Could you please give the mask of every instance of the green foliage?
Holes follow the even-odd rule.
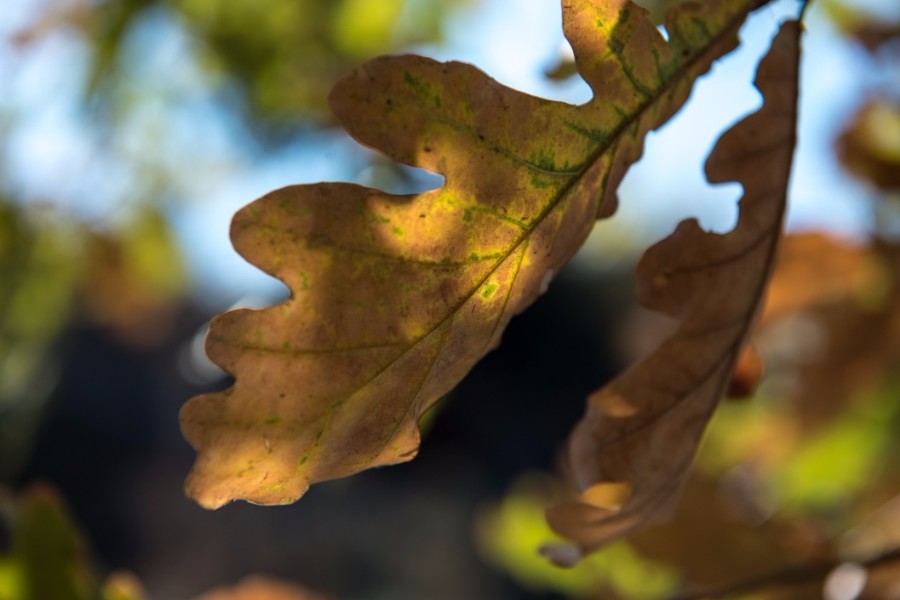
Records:
[[[197,42],[201,64],[229,90],[239,89],[256,130],[291,127],[311,120],[321,122],[328,119],[325,100],[334,80],[359,61],[373,54],[395,51],[415,43],[435,41],[441,34],[440,24],[447,13],[468,0],[388,0],[381,2],[298,0],[275,0],[263,3],[252,0],[221,2],[210,0],[116,0],[101,3],[80,18],[82,28],[89,32],[93,53],[89,91],[114,104],[127,83],[127,65],[123,61],[128,39],[149,16],[167,13],[185,26]]]
[[[0,412],[4,413],[0,426],[0,474],[10,476],[20,468],[39,418],[41,407],[56,376],[48,358],[52,345],[69,318],[75,294],[75,286],[81,269],[77,233],[70,227],[38,212],[23,210],[0,200],[0,296]]]
[[[14,522],[12,555],[3,559],[3,566],[0,570],[0,600],[93,600],[97,598],[97,587],[93,577],[86,549],[79,533],[73,529],[66,514],[54,492],[45,487],[35,487],[25,494],[21,502]]]
[[[842,514],[842,508],[851,504],[876,480],[886,476],[892,467],[890,458],[896,453],[894,429],[900,409],[896,384],[889,384],[855,398],[828,423],[809,431],[800,430],[796,425],[800,418],[784,400],[760,395],[747,404],[733,403],[723,406],[711,422],[704,446],[698,457],[698,467],[713,476],[720,476],[735,465],[750,460],[760,471],[769,501],[796,516],[815,514]]]

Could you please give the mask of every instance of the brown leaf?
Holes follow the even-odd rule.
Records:
[[[468,64],[437,62],[417,56],[384,57],[368,62],[336,85],[331,96],[332,109],[354,137],[399,161],[444,174],[445,186],[416,196],[393,196],[376,190],[340,183],[295,186],[276,191],[239,212],[232,225],[233,244],[244,257],[288,284],[294,294],[287,303],[260,311],[235,311],[218,317],[211,326],[207,348],[211,358],[237,379],[231,390],[193,398],[181,412],[182,429],[199,455],[186,484],[187,492],[205,507],[217,507],[237,497],[263,504],[291,503],[304,494],[310,483],[349,475],[367,468],[409,460],[418,452],[418,418],[457,383],[483,355],[498,344],[505,325],[539,295],[587,237],[596,215],[609,216],[615,209],[615,191],[629,165],[639,158],[645,133],[668,119],[687,98],[693,82],[716,58],[736,47],[739,24],[762,0],[732,0],[682,5],[667,15],[668,43],[641,9],[627,0],[564,0],[564,26],[582,75],[597,95],[580,107],[527,96],[499,84]]]
[[[676,568],[687,588],[714,588],[773,572],[804,559],[793,549],[786,549],[780,535],[784,535],[783,527],[769,523],[764,527],[755,527],[752,520],[754,496],[753,489],[729,490],[725,481],[711,479],[698,471],[692,473],[685,485],[681,502],[670,521],[639,532],[629,538],[629,543],[636,547],[647,559],[658,561]]]
[[[232,588],[216,588],[196,600],[327,600],[325,596],[315,593],[295,584],[259,576],[248,576]]]
[[[743,399],[752,396],[755,392],[763,376],[765,368],[760,354],[753,345],[745,345],[739,354],[726,393],[726,397],[734,399]]]
[[[884,280],[886,273],[878,253],[865,245],[842,239],[820,232],[807,232],[786,235],[780,246],[773,275],[767,291],[764,309],[760,319],[761,327],[802,311],[852,300],[862,299]]]
[[[773,379],[785,381],[784,393],[794,404],[798,423],[808,430],[825,425],[844,412],[848,404],[865,399],[865,393],[883,384],[900,365],[900,246],[893,242],[875,240],[868,245],[855,244],[816,234],[808,234],[799,238],[788,237],[773,277],[770,296],[758,331],[754,334],[761,348],[770,355]]]
[[[724,393],[743,342],[762,299],[780,235],[795,138],[800,25],[796,22],[785,23],[759,67],[755,83],[764,96],[764,106],[723,135],[708,160],[706,170],[710,182],[739,181],[744,187],[739,220],[733,231],[720,235],[702,231],[695,220],[683,221],[672,235],[648,250],[637,267],[637,293],[643,305],[682,319],[676,332],[652,354],[589,398],[587,413],[574,432],[569,447],[570,468],[577,488],[583,492],[604,485],[626,485],[631,489],[626,501],[617,507],[596,506],[583,499],[548,510],[548,520],[556,531],[572,540],[580,553],[588,552],[672,513],[706,424]]]

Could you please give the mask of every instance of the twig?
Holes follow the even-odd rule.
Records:
[[[709,598],[719,598],[725,596],[745,593],[763,588],[782,585],[796,585],[826,578],[830,572],[842,564],[851,563],[870,568],[900,560],[900,546],[879,555],[862,560],[842,560],[835,562],[802,566],[789,569],[748,580],[729,587],[724,587],[702,592],[694,592],[675,596],[670,600],[699,600]]]

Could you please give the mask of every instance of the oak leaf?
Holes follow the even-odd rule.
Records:
[[[569,446],[569,464],[574,481],[581,493],[580,500],[550,508],[547,516],[552,527],[574,544],[544,549],[549,558],[563,564],[575,563],[585,553],[669,515],[675,507],[704,428],[728,386],[739,353],[762,300],[780,238],[795,139],[800,24],[794,21],[785,23],[759,67],[755,81],[764,98],[764,106],[722,135],[706,164],[707,178],[714,183],[734,181],[744,184],[738,223],[733,230],[723,235],[702,231],[696,220],[683,221],[671,235],[646,251],[637,268],[637,298],[647,307],[681,319],[677,330],[653,353],[588,398],[587,413],[573,432]]]
[[[616,188],[630,165],[640,157],[644,135],[664,122],[686,101],[693,83],[717,58],[737,47],[737,33],[747,14],[766,0],[727,0],[682,4],[667,14],[667,42],[641,8],[626,0],[563,0],[564,31],[574,50],[578,69],[596,95],[581,107],[537,98],[504,87],[470,65],[411,56],[377,57],[338,82],[329,98],[334,113],[354,137],[399,161],[444,175],[444,186],[415,196],[398,196],[342,182],[292,186],[273,192],[238,212],[232,224],[232,243],[246,259],[288,284],[293,294],[286,303],[259,311],[237,310],[215,318],[206,344],[209,357],[237,379],[231,389],[193,398],[181,411],[182,430],[199,454],[185,488],[202,506],[214,508],[236,498],[269,505],[293,502],[305,493],[310,483],[346,476],[367,468],[410,460],[419,448],[418,418],[497,345],[508,321],[532,302],[586,239],[595,219],[614,213]]]

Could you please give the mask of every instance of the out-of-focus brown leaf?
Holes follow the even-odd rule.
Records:
[[[814,428],[829,422],[862,392],[874,388],[900,365],[900,247],[890,242],[876,240],[866,245],[842,240],[818,233],[787,236],[777,263],[764,312],[754,336],[763,353],[771,356],[770,365],[774,380],[789,383],[784,393],[793,400],[801,428]]]
[[[757,71],[756,84],[764,96],[764,106],[723,135],[707,162],[707,175],[711,182],[739,181],[745,186],[736,228],[723,236],[702,231],[695,220],[682,222],[673,234],[647,251],[637,267],[638,297],[648,307],[681,318],[678,330],[651,355],[590,397],[587,412],[570,439],[569,461],[576,487],[582,492],[604,485],[627,485],[631,492],[619,507],[595,506],[582,499],[548,510],[549,523],[572,542],[582,554],[672,513],[704,428],[725,391],[743,341],[762,300],[781,231],[795,138],[800,25],[792,21],[783,26]]]
[[[102,600],[146,600],[147,596],[143,586],[139,579],[133,573],[126,571],[118,571],[109,575],[104,583],[101,593]]]
[[[207,348],[211,359],[237,378],[234,388],[190,400],[181,412],[182,431],[199,454],[185,487],[204,506],[214,508],[238,497],[262,504],[291,503],[304,494],[310,483],[346,476],[367,468],[410,460],[419,449],[418,418],[497,344],[509,319],[532,303],[585,240],[596,218],[614,212],[617,188],[628,167],[640,156],[645,133],[666,121],[686,100],[694,80],[708,70],[713,60],[736,47],[738,27],[761,0],[717,1],[679,6],[667,15],[668,43],[641,9],[626,0],[566,0],[563,4],[564,27],[583,77],[598,94],[581,107],[540,99],[504,87],[468,64],[437,62],[417,56],[381,57],[361,66],[336,85],[331,96],[332,109],[354,137],[400,161],[445,175],[445,186],[416,196],[396,196],[349,184],[294,186],[273,192],[238,213],[232,225],[232,239],[241,255],[288,284],[294,294],[287,303],[260,311],[235,311],[218,317],[211,325]]]
[[[858,177],[886,190],[900,190],[900,105],[895,101],[881,99],[870,101],[862,107],[837,141],[837,149],[839,157],[848,170]]]
[[[827,422],[860,392],[871,388],[897,368],[900,357],[900,305],[895,298],[891,304],[877,311],[863,311],[856,305],[848,303],[821,309],[809,316],[816,340],[816,352],[804,360],[798,361],[796,372],[799,382],[793,395],[801,420],[808,424]]]
[[[866,577],[865,585],[858,600],[900,600],[900,549],[896,548],[891,552],[887,552],[883,555],[884,559],[865,566]]]
[[[759,384],[764,374],[764,365],[760,354],[753,345],[746,345],[740,352],[725,396],[734,399],[743,399],[753,395]]]
[[[705,600],[715,598],[726,598],[736,600],[807,600],[813,598],[823,598],[827,600],[895,600],[900,597],[900,568],[900,550],[895,550],[884,555],[872,557],[861,557],[859,561],[822,561],[791,567],[740,582],[715,588],[709,588],[701,592],[676,595],[672,600]]]
[[[866,244],[841,239],[829,234],[818,232],[787,234],[780,246],[773,275],[766,294],[765,305],[760,320],[760,328],[800,311],[844,302],[848,300],[864,303],[877,293],[886,276],[884,260]]]
[[[249,576],[232,588],[216,588],[196,600],[328,600],[325,596],[310,591],[296,584],[259,576]]]
[[[842,538],[842,549],[846,555],[855,556],[873,556],[886,553],[895,548],[900,548],[900,493],[897,493],[889,500],[876,506],[854,525],[853,529]],[[900,482],[895,481],[891,492],[900,492]],[[900,480],[900,471],[895,470],[896,475],[895,479]],[[878,499],[878,494],[871,494]],[[895,462],[900,462],[899,456]]]
[[[705,589],[723,586],[780,570],[806,558],[796,548],[784,546],[784,528],[770,523],[760,529],[758,520],[752,517],[753,490],[730,490],[723,480],[716,481],[696,471],[686,484],[681,502],[671,520],[636,533],[629,540],[645,557],[676,568],[688,589]]]

